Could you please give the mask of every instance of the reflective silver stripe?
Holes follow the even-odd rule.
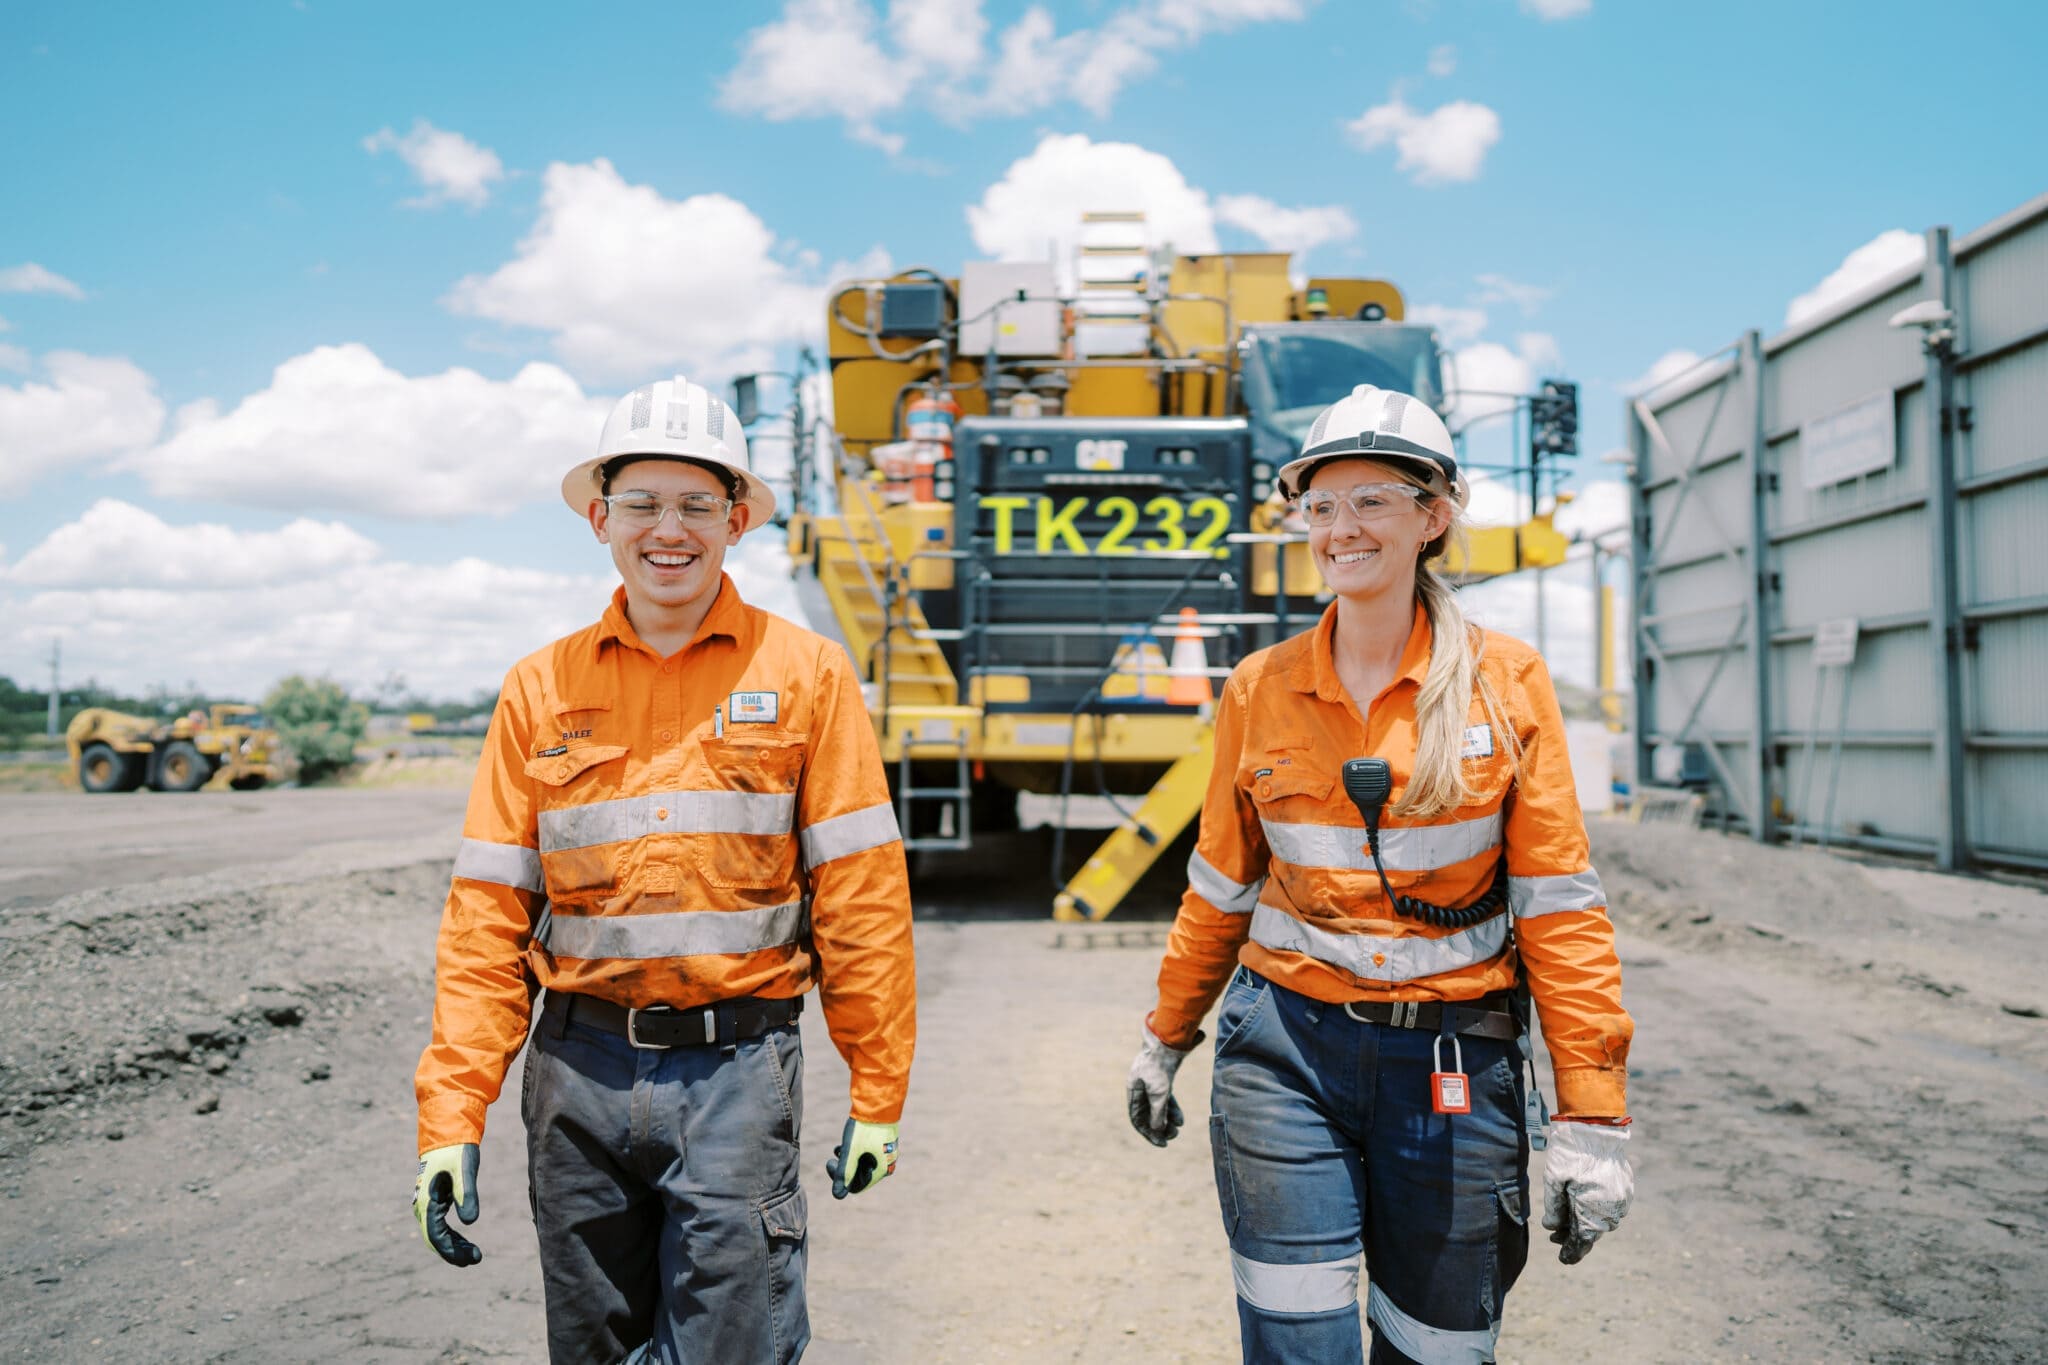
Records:
[[[549,934],[552,922],[552,903],[543,899],[538,909],[531,936],[532,942],[544,949],[549,948]]]
[[[1389,982],[1413,981],[1485,962],[1499,954],[1506,942],[1509,920],[1503,913],[1471,928],[1439,938],[1379,936],[1333,932],[1305,923],[1269,905],[1261,904],[1253,912],[1249,937],[1270,950],[1300,952],[1345,970],[1362,979]]]
[[[591,917],[556,914],[550,918],[548,949],[557,956],[586,959],[646,959],[718,954],[741,954],[800,941],[808,929],[806,907],[799,901],[764,908],[739,911],[695,911]]]
[[[1496,811],[1480,818],[1443,824],[1382,829],[1380,837],[1381,859],[1388,871],[1427,871],[1452,866],[1500,846],[1503,816]],[[1299,867],[1372,871],[1374,865],[1366,849],[1366,831],[1361,827],[1285,823],[1261,820],[1272,855]]]
[[[820,821],[801,830],[799,834],[803,861],[806,868],[813,868],[838,858],[896,841],[901,837],[893,805],[886,802]]]
[[[1254,1308],[1277,1313],[1319,1313],[1356,1306],[1362,1255],[1357,1253],[1331,1261],[1291,1264],[1258,1262],[1233,1251],[1231,1260],[1237,1296]]]
[[[1590,868],[1570,875],[1508,878],[1509,902],[1515,917],[1521,918],[1606,907],[1607,900],[1597,873]]]
[[[1429,1326],[1399,1309],[1376,1283],[1369,1287],[1367,1313],[1371,1321],[1399,1351],[1420,1365],[1484,1365],[1494,1359],[1498,1325],[1482,1330],[1453,1331]]]
[[[788,834],[793,826],[795,794],[696,790],[657,793],[540,812],[540,850],[545,853],[636,839],[659,833],[722,833],[763,835]]]
[[[1197,851],[1191,854],[1187,871],[1189,884],[1195,892],[1219,911],[1235,914],[1249,913],[1256,903],[1267,878],[1262,876],[1252,883],[1241,883],[1224,876]]]
[[[511,887],[515,889],[538,892],[544,887],[538,850],[521,845],[498,844],[464,837],[454,863],[453,876]]]

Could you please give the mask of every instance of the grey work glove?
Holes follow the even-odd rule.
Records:
[[[1174,1074],[1188,1053],[1165,1045],[1147,1025],[1141,1025],[1142,1045],[1128,1073],[1127,1088],[1128,1112],[1133,1128],[1155,1146],[1164,1147],[1182,1128],[1184,1121],[1182,1109],[1171,1093]]]
[[[474,1224],[480,1213],[476,1186],[480,1147],[474,1143],[446,1146],[421,1153],[413,1198],[413,1210],[424,1240],[445,1261],[459,1268],[477,1264],[482,1258],[480,1249],[449,1227],[447,1216],[453,1210],[464,1224]]]
[[[1545,1211],[1542,1225],[1551,1231],[1551,1241],[1560,1247],[1559,1260],[1569,1266],[1583,1259],[1600,1236],[1613,1230],[1627,1213],[1633,1196],[1633,1173],[1626,1153],[1630,1128],[1561,1120],[1552,1123],[1545,1152]]]

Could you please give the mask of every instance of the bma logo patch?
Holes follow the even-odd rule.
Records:
[[[779,718],[779,692],[735,692],[729,696],[728,716],[731,723],[776,723]]]
[[[1493,739],[1490,726],[1480,725],[1467,728],[1464,733],[1461,758],[1488,757],[1494,753]]]

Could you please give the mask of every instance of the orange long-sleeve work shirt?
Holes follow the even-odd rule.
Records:
[[[664,660],[632,630],[621,588],[600,621],[525,658],[506,677],[472,789],[439,938],[433,1034],[416,1073],[420,1150],[480,1140],[486,1112],[527,1034],[534,986],[594,996],[632,1007],[692,1007],[739,996],[787,998],[819,986],[828,1029],[851,1070],[851,1114],[867,1122],[898,1120],[915,1042],[915,993],[910,902],[904,854],[875,737],[851,662],[838,645],[742,602],[728,577],[686,648]]]
[[[1412,773],[1416,749],[1416,698],[1428,667],[1433,631],[1419,608],[1396,679],[1361,712],[1341,686],[1332,658],[1334,604],[1313,630],[1248,657],[1230,677],[1217,709],[1214,764],[1189,880],[1163,963],[1152,1029],[1170,1047],[1188,1048],[1236,962],[1318,1001],[1468,1000],[1527,981],[1553,1062],[1561,1115],[1620,1117],[1626,1113],[1626,1061],[1634,1027],[1620,1001],[1620,971],[1603,889],[1592,867],[1555,692],[1541,657],[1522,641],[1484,631],[1480,664],[1521,744],[1520,771],[1474,695],[1462,757],[1473,798],[1459,809],[1419,822],[1392,814]],[[1381,819],[1381,858],[1395,893],[1444,906],[1468,905],[1488,889],[1505,859],[1509,910],[1462,931],[1401,917],[1388,906],[1366,845],[1362,818],[1341,785],[1341,764],[1350,757],[1387,758],[1394,787]]]

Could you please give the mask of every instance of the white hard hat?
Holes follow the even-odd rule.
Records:
[[[776,506],[773,491],[751,469],[746,438],[738,420],[725,403],[701,386],[680,375],[641,386],[620,398],[605,421],[595,456],[574,466],[563,479],[561,489],[565,502],[580,516],[586,515],[591,501],[601,495],[601,467],[622,455],[677,458],[727,470],[736,478],[736,499],[750,509],[749,527],[768,523]]]
[[[1359,458],[1415,465],[1447,489],[1461,508],[1468,502],[1469,488],[1459,472],[1452,437],[1440,416],[1425,403],[1410,395],[1364,383],[1319,413],[1305,438],[1300,455],[1280,468],[1277,479],[1282,493],[1290,499],[1298,497],[1316,465],[1335,458]]]

